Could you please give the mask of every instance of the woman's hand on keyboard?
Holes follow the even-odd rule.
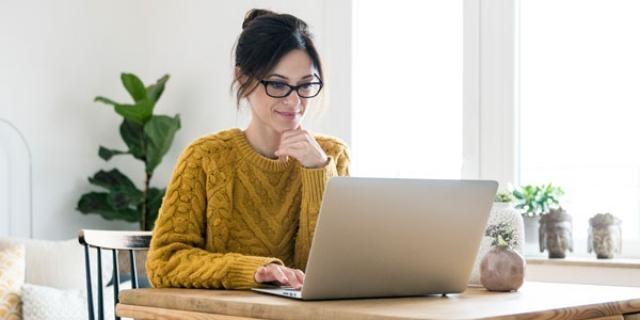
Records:
[[[275,263],[272,263],[267,265],[259,267],[256,272],[254,277],[257,283],[266,283],[271,282],[281,286],[290,286],[296,289],[300,289],[302,287],[304,280],[304,274],[301,270],[289,268]]]

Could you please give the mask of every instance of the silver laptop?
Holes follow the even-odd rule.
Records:
[[[304,284],[301,290],[286,288],[253,288],[256,291],[304,300],[407,296],[464,292],[480,244],[497,188],[497,182],[476,180],[434,180],[334,177],[328,181],[323,198],[307,265]]]

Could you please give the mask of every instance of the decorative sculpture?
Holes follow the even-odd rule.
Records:
[[[602,214],[598,213],[589,220],[590,225],[588,235],[588,253],[595,252],[598,259],[613,259],[614,253],[621,253],[621,220],[609,213]]]
[[[548,250],[549,258],[565,258],[567,250],[573,253],[572,218],[562,207],[557,209],[550,209],[549,213],[545,214],[540,217],[539,239],[540,248],[540,252],[544,252],[545,249]]]

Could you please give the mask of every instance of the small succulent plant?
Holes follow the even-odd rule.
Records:
[[[518,244],[518,240],[514,230],[509,223],[502,222],[502,223],[495,224],[488,226],[485,232],[485,236],[492,237],[492,246],[495,246],[512,249]]]
[[[501,203],[509,203],[513,201],[513,197],[511,193],[507,192],[498,192],[495,197],[494,202]]]

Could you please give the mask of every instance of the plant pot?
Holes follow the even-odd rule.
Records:
[[[524,254],[529,255],[537,254],[539,251],[539,217],[535,216],[531,217],[526,215],[522,217],[524,222],[524,231],[525,239],[524,250]]]
[[[481,284],[487,289],[491,291],[514,291],[519,289],[523,285],[526,263],[523,257],[517,252],[506,247],[499,247],[495,246],[483,257],[480,267],[480,276]]]
[[[487,226],[492,225],[496,225],[502,223],[508,223],[515,232],[518,242],[514,249],[522,255],[524,252],[524,248],[525,228],[522,216],[510,203],[505,203],[495,202],[492,207],[488,221]],[[480,285],[480,264],[483,258],[492,247],[492,241],[490,237],[484,236],[479,247],[471,274],[468,283],[471,285]]]

